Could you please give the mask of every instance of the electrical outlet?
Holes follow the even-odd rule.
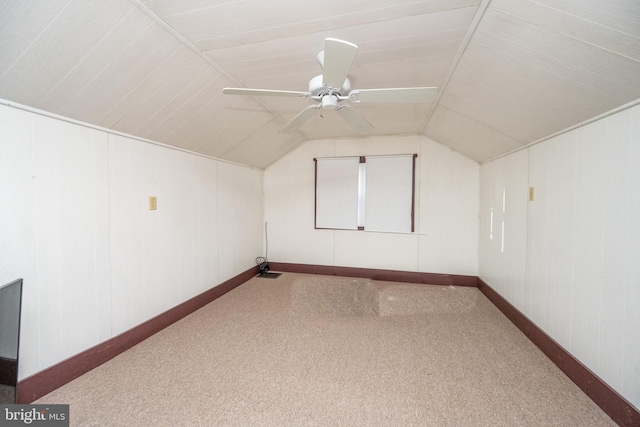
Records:
[[[529,187],[529,201],[534,201],[534,187]]]
[[[150,196],[149,199],[149,210],[157,210],[157,200],[156,196]]]

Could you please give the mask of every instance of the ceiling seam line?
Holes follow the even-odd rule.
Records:
[[[590,124],[628,109],[640,105],[640,98],[598,115],[579,123],[544,137],[513,150],[499,155],[487,160],[480,162],[480,165],[490,162],[509,155],[524,149],[526,149],[566,133]]]
[[[605,47],[571,35],[571,34],[562,32],[542,25],[536,22],[528,20],[521,16],[515,15],[500,9],[495,9],[497,12],[523,22],[543,29],[552,33],[596,48],[635,62],[640,62],[640,60],[610,49]],[[631,35],[616,30],[601,24],[588,20],[584,20],[594,25],[609,29],[618,33],[631,37]],[[574,15],[570,15],[579,19],[581,19]]]
[[[219,73],[237,86],[244,87],[239,82],[207,56],[194,45],[181,35],[158,16],[141,3],[139,0],[128,0],[134,5],[154,22],[190,49]],[[280,118],[286,124],[287,120],[268,106],[258,98],[254,96],[254,100],[276,117]]]
[[[119,108],[120,104],[132,95],[138,88],[142,86],[147,82],[169,61],[181,51],[179,46],[175,51],[171,52],[166,58],[161,60],[159,65],[157,66],[141,79],[139,83],[125,94],[123,98],[115,104],[96,121],[100,122],[106,117],[114,111],[114,109]],[[123,117],[127,116],[131,110],[131,108],[129,108],[122,117],[121,117],[114,123],[110,126],[114,126],[121,121]]]
[[[585,21],[585,22],[609,29],[618,33],[634,38],[640,38],[633,34],[618,30],[610,26],[591,20],[561,9],[544,4],[539,1],[535,0],[530,0],[531,2],[536,4],[540,6],[554,11],[564,15],[570,16],[581,21]],[[496,9],[497,11],[501,11],[500,9]]]
[[[64,113],[67,108],[72,105],[75,100],[86,90],[95,82],[106,72],[107,68],[116,63],[122,53],[134,45],[135,42],[139,39],[151,28],[151,23],[138,34],[134,38],[130,40],[126,46],[119,54],[115,56],[106,64],[102,70],[98,72],[80,89],[57,111]]]
[[[243,143],[251,138],[252,134],[250,134],[243,138],[242,138],[238,144],[227,149],[221,154],[221,158],[225,156],[231,152],[238,146],[242,145]],[[256,132],[262,129],[274,120],[276,118],[272,118],[256,128],[254,132]]]
[[[110,30],[106,32],[100,40],[96,42],[89,52],[76,62],[76,64],[61,78],[57,84],[53,85],[49,91],[43,96],[39,100],[35,105],[36,108],[40,108],[41,104],[47,100],[47,98],[65,82],[78,68],[88,58],[97,50],[99,45],[105,41],[127,17],[131,14],[134,9],[132,8],[125,14],[123,16]]]
[[[314,24],[321,23],[326,21],[330,22],[336,19],[334,16],[329,18],[320,18],[286,25],[287,27],[300,26],[307,24]],[[247,31],[233,34],[232,36],[245,36],[251,34],[258,34],[266,30],[279,29],[285,27],[276,25],[276,26],[267,27],[256,30]],[[449,9],[432,11],[411,16],[417,16],[428,15],[433,13],[453,11],[467,8],[471,6],[460,6]],[[352,25],[348,25],[348,27],[355,26],[359,26],[373,24],[387,21],[389,19],[385,17],[376,20],[359,23]],[[214,37],[204,38],[195,40],[195,42],[200,42],[218,40],[225,38],[229,36],[218,36]],[[374,9],[370,9],[367,13],[377,11],[381,11],[391,9],[398,6],[389,6]],[[353,12],[339,15],[336,17],[347,17],[362,13],[360,12]],[[230,47],[238,46],[238,44],[234,44],[233,46],[225,46],[204,50],[226,49]],[[309,31],[297,35],[309,35],[319,33],[315,30],[313,31]],[[333,31],[344,28],[346,27],[344,25],[333,28],[330,28],[329,31]],[[258,43],[258,42],[253,41],[241,43],[243,46],[246,45]],[[281,36],[276,38],[278,39],[287,38],[291,36]],[[412,4],[421,3],[420,1],[411,3]],[[407,18],[408,16],[397,18],[398,19]],[[132,1],[139,1],[137,0],[129,0]]]
[[[200,7],[184,12],[171,13],[164,16],[163,18],[166,18],[180,16],[187,14],[213,9],[215,9],[232,4],[240,3],[243,1],[241,0],[235,0],[237,1],[232,1],[224,3],[211,6]]]
[[[144,125],[156,116],[170,105],[175,105],[174,101],[180,97],[188,88],[190,84],[187,84],[165,103],[162,106],[159,110],[147,117],[139,124],[135,127],[135,132],[139,132],[139,129],[144,127]],[[199,89],[199,90],[178,106],[178,109],[182,107],[200,93],[203,88]],[[196,81],[206,74],[210,69],[205,69],[200,73],[192,80]],[[172,117],[176,113],[176,109],[164,118],[166,119]],[[150,132],[156,129],[160,125],[157,124],[147,130]],[[217,80],[217,78],[213,81]]]
[[[565,80],[570,80],[567,78],[563,74],[548,66],[544,67],[537,64],[532,63],[531,67],[553,76],[553,77]],[[500,51],[486,43],[480,41],[476,43],[482,46],[486,49],[498,52],[507,57],[514,62],[522,62],[519,58],[511,54],[504,51]],[[570,63],[561,62],[558,58],[556,61],[561,63],[561,65],[568,64],[573,67],[590,75],[596,74],[596,73],[587,68],[576,66]],[[582,87],[586,90],[596,91],[592,87],[589,87],[577,80],[571,80],[574,84]],[[523,82],[531,82],[531,79],[525,79],[515,76],[514,78]],[[610,93],[603,90],[596,90],[603,95],[608,97]],[[534,50],[526,47],[522,47],[522,50],[538,53]],[[586,108],[590,109],[589,105],[580,100],[579,103]],[[541,85],[539,89],[546,90],[545,85]]]
[[[58,18],[66,9],[68,7],[72,0],[68,0],[68,1],[65,5],[45,27],[32,41],[22,52],[12,63],[2,75],[0,75],[0,79],[4,78],[4,77],[20,60],[32,47],[42,36],[53,24]]]
[[[483,123],[476,119],[471,117],[468,115],[455,110],[447,106],[448,105],[441,104],[441,107],[446,109],[456,114],[465,118],[466,119],[476,123],[504,136],[512,140],[517,142],[523,146],[527,143],[517,139],[517,138],[497,129],[490,125]]]
[[[173,117],[180,112],[181,108],[186,105],[192,100],[201,94],[205,93],[217,81],[218,77],[215,77],[214,79],[206,84],[200,88],[191,96],[182,103],[172,112],[166,117],[164,121],[165,121]],[[171,134],[180,128],[180,127],[185,126],[192,117],[197,113],[203,110],[211,102],[218,98],[216,97],[211,98],[193,112],[192,115],[181,120],[180,119],[180,123],[173,126],[173,130],[166,134],[167,137],[173,135]],[[163,125],[163,121],[161,121],[147,131],[151,133],[156,130],[159,126]]]
[[[463,56],[485,13],[491,0],[482,0],[482,2],[478,8],[473,18],[469,28],[456,54],[452,65],[446,75],[442,85],[438,90],[438,96],[431,111],[427,115],[420,129],[420,133],[424,134],[425,130],[433,115],[438,105],[443,94],[454,75]]]

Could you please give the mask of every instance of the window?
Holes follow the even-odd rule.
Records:
[[[407,233],[414,231],[414,210],[415,162],[416,154],[408,155],[325,158],[314,159],[316,176],[315,211],[315,227],[322,229],[339,229]]]
[[[357,229],[358,209],[359,173],[359,157],[354,157],[344,158],[316,159],[316,228]]]

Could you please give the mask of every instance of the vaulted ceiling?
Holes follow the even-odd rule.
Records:
[[[16,103],[91,124],[238,163],[264,168],[306,140],[360,136],[330,111],[312,119],[291,135],[278,131],[314,100],[310,99],[222,95],[224,86],[306,91],[311,78],[323,72],[315,57],[328,36],[356,43],[359,48],[349,74],[353,89],[434,86],[440,88],[437,101],[429,104],[358,104],[353,107],[375,127],[374,135],[423,134],[481,162],[536,141],[640,98],[640,2],[636,0],[339,0],[243,0],[0,0],[0,97],[7,103]]]

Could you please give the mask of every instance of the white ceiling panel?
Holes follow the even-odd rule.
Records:
[[[428,105],[410,105],[396,104],[392,107],[381,107],[374,105],[362,104],[351,106],[355,111],[374,126],[376,135],[418,134],[422,126],[421,119],[430,113],[432,106]],[[300,128],[300,132],[308,139],[318,139],[367,136],[350,127],[335,111],[319,111],[315,113],[315,118],[307,122]],[[304,108],[303,106],[286,118],[288,121]]]
[[[283,124],[279,119],[273,119],[257,130],[249,134],[247,138],[234,146],[221,156],[221,158],[238,163],[243,163],[254,167],[265,168],[304,142],[305,140],[300,133],[285,135],[278,133]]]
[[[134,40],[109,64],[61,110],[61,114],[77,118],[80,120],[105,126],[109,124],[101,121],[105,114],[124,97],[128,95],[139,83],[155,72],[158,67],[166,66],[166,59],[174,54],[183,45],[160,27],[151,24],[140,36]]]
[[[489,11],[485,16],[481,25],[474,36],[473,43],[484,44],[513,57],[529,63],[529,67],[535,67],[563,77],[569,77],[586,86],[602,92],[607,92],[616,97],[625,97],[629,88],[638,94],[638,74],[640,61],[615,53],[596,45],[559,34],[544,27],[504,13]]]
[[[147,7],[153,9],[154,13],[161,17],[172,15],[188,13],[192,13],[199,10],[212,8],[233,3],[239,3],[243,0],[182,0],[178,1],[172,0],[141,0],[139,1]]]
[[[150,112],[146,117],[142,117],[142,121],[133,125],[131,133],[137,135],[141,135],[149,139],[155,139],[160,138],[180,123],[202,104],[207,102],[208,96],[205,90],[220,77],[216,72],[209,67],[200,72],[195,72],[188,76],[185,86],[180,88],[157,104],[153,112]],[[227,79],[225,83],[229,83]]]
[[[240,83],[249,87],[291,88],[293,83],[296,90],[306,90],[310,79],[323,71],[316,60],[316,55],[323,47],[323,39],[328,36],[344,38],[360,46],[350,74],[354,89],[364,76],[372,77],[379,87],[406,85],[413,86],[439,84],[448,70],[473,16],[476,8],[464,8],[433,13],[428,15],[410,16],[382,22],[378,21],[340,29],[333,33],[328,31],[296,36],[287,36],[274,40],[268,39],[255,43],[208,51],[207,56],[237,78]],[[431,84],[425,77],[435,75],[439,76]],[[311,51],[308,46],[316,46]]]
[[[461,115],[443,106],[439,105],[432,115],[425,132],[431,138],[477,161],[482,162],[497,156],[517,149],[523,146],[523,143],[467,117]]]
[[[0,79],[0,89],[9,98],[28,105],[36,105],[51,87],[59,83],[95,46],[132,8],[130,4],[119,2],[112,5],[101,0],[71,2],[57,14],[51,22],[27,48],[11,67]],[[71,34],[66,28],[77,27],[78,31]]]
[[[636,0],[597,1],[587,0],[402,0],[391,3],[384,0],[317,0],[259,2],[255,0],[38,0],[19,2],[0,0],[0,98],[93,124],[238,163],[264,168],[306,140],[361,136],[333,111],[320,111],[293,135],[277,132],[307,106],[318,102],[312,99],[221,95],[224,86],[306,91],[311,78],[323,72],[315,57],[328,36],[358,44],[358,51],[349,71],[352,89],[431,86],[440,88],[437,102],[425,104],[357,104],[343,100],[374,126],[373,135],[424,134],[481,163],[640,98],[640,3]]]
[[[580,2],[554,1],[504,0],[492,0],[492,8],[536,24],[563,36],[597,46],[618,54],[640,60],[640,2],[633,0],[621,2],[588,1]]]
[[[96,42],[91,49],[87,49],[84,56],[76,63],[70,66],[67,73],[58,82],[53,82],[43,91],[40,100],[34,105],[38,108],[58,113],[67,105],[86,87],[100,75],[122,52],[131,42],[141,36],[153,23],[149,18],[132,6],[126,16],[114,25],[110,31],[105,32],[100,40]],[[69,31],[68,27],[62,27],[60,31]]]
[[[433,104],[395,104],[388,106],[384,106],[373,104],[360,104],[353,107],[374,125],[377,134],[387,135],[402,134],[419,134],[421,130],[424,118],[430,114],[433,108]]]
[[[497,10],[488,10],[484,16],[456,69],[440,101],[441,105],[461,116],[470,118],[517,141],[532,142],[559,131],[640,97],[640,62],[534,24],[527,19]]]
[[[70,0],[35,0],[24,2],[5,0],[0,2],[0,77],[2,77],[28,49],[31,44],[37,39],[59,13],[63,10]]]
[[[159,15],[164,21],[203,51],[218,49],[307,34],[332,32],[353,29],[361,25],[378,22],[388,22],[404,17],[429,14],[462,7],[477,6],[479,0],[437,0],[417,1],[407,0],[397,1],[392,4],[384,0],[352,0],[347,2],[340,0],[327,0],[320,2],[312,0],[305,0],[292,3],[288,0],[270,1],[264,8],[255,1],[239,1],[222,4],[215,2],[211,7],[186,8],[182,11],[167,15]],[[147,5],[155,13],[156,4],[150,1]]]
[[[181,93],[192,81],[200,76],[209,68],[208,64],[186,47],[182,46],[173,55],[169,56],[164,66],[158,68],[116,104],[110,110],[100,121],[108,127],[116,126],[121,131],[129,133],[135,133],[135,129],[151,115],[156,112],[159,105],[165,105],[171,101],[177,93]]]
[[[640,21],[640,3],[636,0],[613,0],[609,1],[595,0],[585,0],[581,1],[565,0],[539,0],[536,2],[587,22],[591,22],[603,26],[610,28],[624,34],[640,37],[640,26],[637,25]],[[526,14],[521,11],[520,15]]]
[[[181,126],[208,103],[212,99],[220,95],[222,85],[230,83],[223,78],[216,76],[213,71],[208,70],[207,73],[179,94],[177,98],[172,101],[159,111],[159,117],[154,117],[150,118],[149,123],[144,125],[148,126],[144,131],[147,138],[168,143],[167,135],[177,128]]]
[[[180,125],[166,135],[166,140],[174,140],[178,137],[182,138],[182,146],[190,150],[204,153],[219,158],[236,144],[235,138],[244,139],[251,133],[260,128],[272,118],[271,114],[251,100],[245,97],[224,97],[224,99],[217,99],[224,96],[217,90],[209,92],[210,100],[192,114]],[[241,115],[240,119],[236,119],[238,115]]]

